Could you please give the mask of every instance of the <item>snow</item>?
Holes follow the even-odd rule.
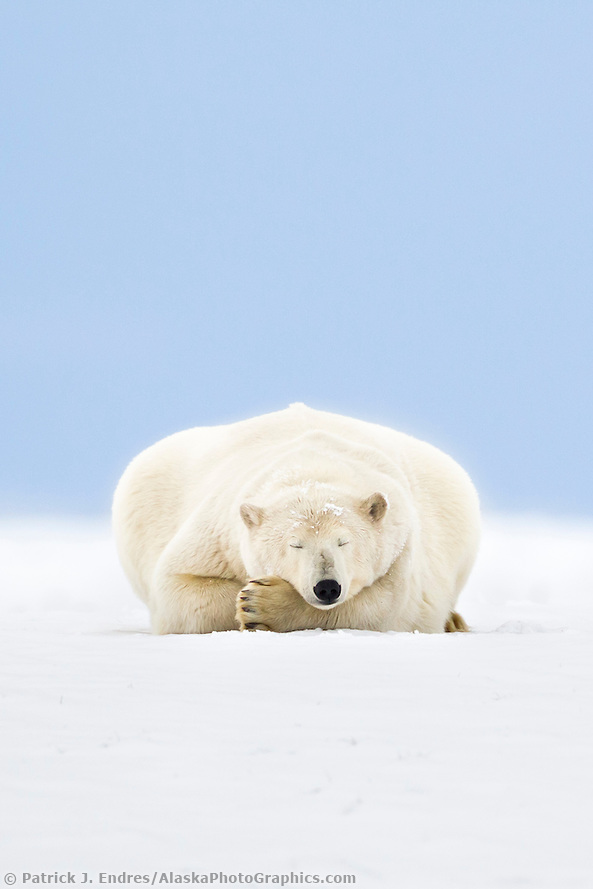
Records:
[[[330,502],[326,502],[322,508],[321,511],[322,514],[332,514],[336,516],[341,516],[344,512],[344,508],[334,503]]]
[[[356,875],[356,886],[455,889],[491,887],[586,887],[591,879],[591,676],[593,665],[593,525],[491,516],[486,522],[481,556],[458,609],[474,628],[473,634],[436,635],[308,632],[282,635],[261,633],[155,637],[149,634],[146,608],[134,598],[118,566],[106,522],[6,521],[0,523],[0,579],[3,610],[0,739],[2,755],[2,873],[45,872],[87,872],[97,885],[100,873],[123,874],[183,873]]]

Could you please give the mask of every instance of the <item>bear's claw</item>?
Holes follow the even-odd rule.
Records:
[[[254,584],[261,585],[254,581],[250,581],[247,587],[240,591],[237,601],[236,617],[240,626],[240,630],[253,631],[260,630],[269,631],[270,627],[263,623],[259,614],[259,609],[255,606],[255,602],[250,594],[250,587]]]

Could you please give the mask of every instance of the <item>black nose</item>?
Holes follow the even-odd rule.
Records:
[[[324,604],[328,605],[334,603],[339,598],[341,590],[340,584],[336,581],[332,579],[324,580],[317,583],[314,588],[315,596]]]

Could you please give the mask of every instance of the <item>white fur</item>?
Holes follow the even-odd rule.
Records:
[[[388,428],[300,406],[226,426],[196,428],[170,436],[141,453],[126,470],[115,493],[113,512],[116,540],[122,564],[136,592],[150,606],[154,632],[205,632],[238,628],[234,610],[237,595],[247,580],[273,574],[289,582],[304,600],[305,626],[344,626],[363,629],[441,632],[471,569],[478,546],[480,522],[477,495],[466,473],[449,457],[432,446]],[[342,588],[337,602],[328,606],[319,601],[313,589],[320,580],[333,578]]]

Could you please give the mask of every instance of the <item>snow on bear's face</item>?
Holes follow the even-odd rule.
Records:
[[[356,594],[386,572],[403,546],[400,525],[390,529],[386,517],[389,510],[388,500],[382,493],[375,493],[362,500],[325,491],[321,485],[320,490],[282,499],[264,508],[248,503],[241,505],[240,512],[244,527],[241,545],[242,556],[249,577],[278,576],[289,582],[309,604],[322,609],[334,607]]]

